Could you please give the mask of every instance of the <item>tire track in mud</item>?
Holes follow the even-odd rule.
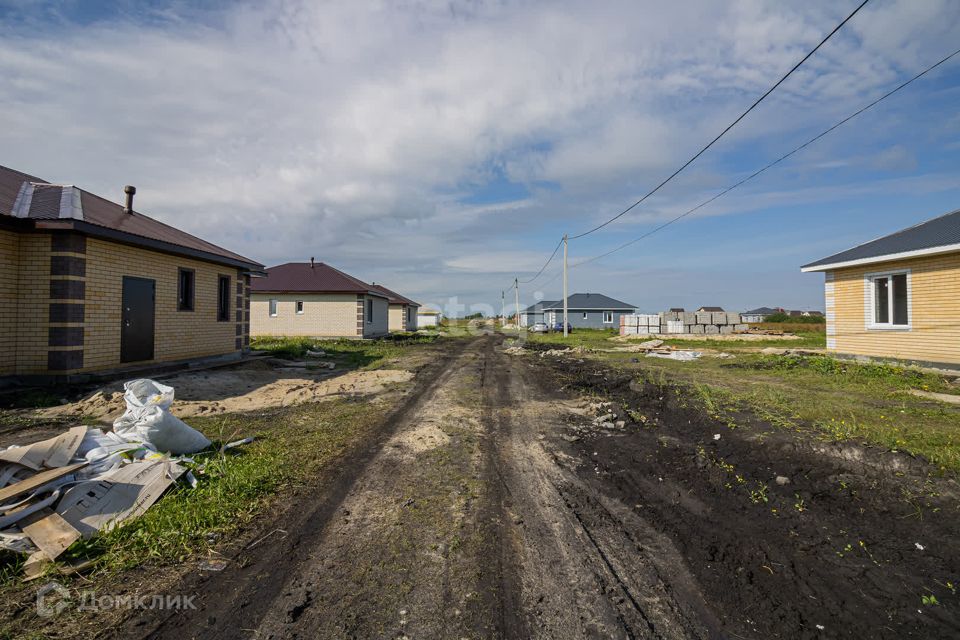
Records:
[[[605,499],[579,480],[573,469],[589,461],[573,460],[549,448],[549,436],[556,436],[556,425],[569,418],[572,408],[568,399],[547,396],[533,378],[534,372],[520,361],[497,352],[495,358],[500,407],[509,406],[498,433],[502,438],[497,449],[500,471],[511,499],[507,506],[512,516],[503,519],[516,525],[513,533],[520,572],[522,606],[533,637],[720,638],[719,627],[670,541],[658,536],[624,505],[604,505]]]
[[[330,472],[316,479],[322,498],[305,509],[289,508],[277,521],[267,524],[263,533],[279,528],[289,532],[285,538],[276,538],[273,545],[261,545],[251,550],[241,550],[222,573],[189,576],[177,586],[178,593],[195,594],[196,609],[173,612],[142,612],[119,627],[104,633],[108,637],[180,638],[224,638],[254,637],[254,629],[275,604],[289,578],[301,565],[309,560],[323,537],[328,524],[337,512],[356,482],[399,428],[423,406],[432,393],[450,378],[459,359],[476,341],[452,342],[450,352],[443,356],[432,369],[425,370],[404,402],[385,419],[384,426],[371,441],[361,443]],[[299,617],[295,607],[293,616]]]

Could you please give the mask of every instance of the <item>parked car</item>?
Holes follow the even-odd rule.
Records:
[[[551,331],[559,332],[563,332],[563,322],[559,321],[554,324]],[[568,321],[567,326],[567,331],[568,333],[572,332],[572,327]]]
[[[549,329],[547,324],[543,322],[537,322],[530,327],[529,331],[533,333],[546,333]]]

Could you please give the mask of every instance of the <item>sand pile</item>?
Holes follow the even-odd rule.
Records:
[[[352,371],[333,375],[328,372],[316,374],[298,368],[276,368],[260,362],[229,369],[213,370],[185,373],[163,378],[162,382],[175,388],[176,399],[170,412],[181,418],[194,416],[247,411],[316,401],[346,395],[366,395],[379,393],[390,383],[406,382],[414,376],[411,372],[403,370]],[[73,416],[89,416],[105,422],[111,421],[124,412],[122,380],[103,388],[76,402],[38,410],[38,414],[44,417]]]

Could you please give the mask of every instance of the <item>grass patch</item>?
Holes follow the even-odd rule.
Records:
[[[571,346],[582,346],[594,348],[610,348],[616,345],[608,340],[612,337],[618,335],[618,331],[613,329],[576,329],[564,337],[562,332],[536,333],[527,332],[526,339],[530,342]]]
[[[793,348],[822,347],[823,333],[803,331],[804,340],[740,342],[674,341],[677,348],[707,348],[735,353],[735,360],[706,357],[690,362],[648,358],[636,353],[586,353],[615,367],[639,370],[647,379],[680,383],[688,391],[690,400],[717,418],[735,427],[738,412],[747,411],[776,427],[807,432],[829,441],[853,440],[925,457],[946,472],[960,472],[960,406],[916,397],[907,392],[915,389],[960,395],[960,387],[942,376],[913,368],[886,364],[853,362],[826,356],[774,356],[742,351],[770,346]],[[534,336],[533,340],[605,348],[612,346],[600,332],[575,332],[565,340],[552,334]]]
[[[388,361],[400,357],[410,348],[432,343],[439,339],[434,335],[406,334],[397,334],[389,337],[372,340],[328,339],[318,339],[298,337],[258,337],[251,340],[251,349],[269,352],[276,357],[287,359],[303,359],[307,357],[307,351],[324,351],[327,355],[317,359],[337,362],[341,365],[351,368],[374,369],[381,367]]]
[[[67,561],[94,559],[97,567],[88,577],[99,578],[144,565],[169,565],[202,555],[245,524],[283,489],[311,478],[371,430],[381,418],[385,410],[382,406],[360,401],[332,400],[321,403],[305,404],[253,414],[235,414],[192,418],[189,423],[219,444],[239,437],[256,436],[255,443],[226,451],[196,454],[192,467],[199,483],[195,490],[179,482],[142,516],[110,532],[74,544],[60,559]],[[19,559],[9,559],[1,575],[9,589],[19,585]]]

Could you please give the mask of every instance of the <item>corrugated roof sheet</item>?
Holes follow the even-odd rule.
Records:
[[[377,290],[373,286],[322,262],[312,264],[308,263],[287,263],[266,269],[267,277],[255,278],[251,281],[252,292],[328,293],[346,293],[371,294],[390,299],[387,295]]]
[[[124,213],[123,206],[83,190],[79,190],[81,194],[81,208],[84,222],[111,230],[205,253],[213,257],[221,257],[245,263],[255,268],[262,268],[261,264],[137,212]],[[60,219],[60,203],[61,185],[52,185],[47,181],[0,165],[0,215],[12,215],[15,202],[24,182],[36,184],[34,198],[37,202],[31,203],[29,219]]]
[[[900,253],[960,244],[960,209],[852,248],[803,266],[802,268],[807,268],[881,257]]]

